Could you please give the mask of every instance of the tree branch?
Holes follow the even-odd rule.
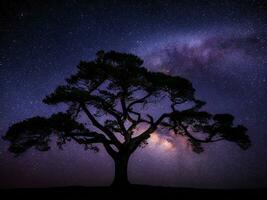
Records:
[[[163,114],[159,117],[157,121],[156,121],[152,124],[151,125],[148,129],[138,136],[134,138],[133,139],[133,144],[134,142],[133,149],[132,148],[133,152],[141,143],[143,141],[149,138],[151,133],[152,133],[156,130],[158,126],[164,119],[172,114],[173,113],[165,113]]]
[[[92,138],[86,139],[88,138],[78,138],[74,136],[71,136],[71,138],[77,142],[79,144],[86,144],[84,145],[99,143],[103,144],[104,147],[108,153],[112,158],[115,158],[116,154],[116,150],[115,152],[111,147],[110,144],[112,144],[112,142],[108,140],[102,135],[102,137]]]
[[[75,136],[69,136],[79,144],[87,144],[85,145],[90,144],[99,143],[103,143],[103,140],[100,138],[79,138]]]
[[[152,95],[152,93],[148,93],[148,94],[141,98],[132,102],[127,106],[127,110],[128,110],[134,105],[139,103],[143,103],[146,99]]]
[[[120,100],[123,113],[123,118],[126,119],[127,115],[127,111],[125,99],[123,96],[120,98]]]
[[[179,121],[179,125],[183,130],[186,136],[187,136],[191,139],[197,142],[203,143],[207,143],[220,141],[224,139],[225,138],[220,138],[213,140],[211,139],[215,136],[214,134],[209,137],[204,140],[203,139],[199,139],[195,137],[188,131],[186,126],[185,126],[180,122]]]
[[[87,108],[85,105],[85,104],[82,103],[81,106],[84,111],[88,117],[95,127],[96,127],[106,134],[112,141],[117,148],[120,148],[121,147],[121,143],[120,142],[117,138],[110,130],[106,128],[98,122],[95,118]]]

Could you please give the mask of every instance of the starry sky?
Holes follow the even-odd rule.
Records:
[[[207,102],[205,109],[213,113],[231,113],[236,117],[235,122],[243,124],[249,129],[248,133],[252,141],[252,147],[245,152],[236,145],[225,142],[205,145],[205,153],[199,154],[193,153],[183,139],[159,133],[153,135],[145,148],[138,149],[131,157],[128,172],[131,183],[183,187],[234,188],[239,187],[267,187],[267,133],[267,13],[267,4],[265,0],[237,1],[198,1],[194,0],[186,1],[100,1],[71,0],[63,1],[43,1],[35,0],[15,1],[1,0],[0,5],[0,133],[1,137],[10,125],[23,119],[37,115],[48,116],[52,113],[63,109],[62,106],[47,106],[42,103],[42,99],[58,85],[63,83],[65,78],[75,71],[75,66],[82,60],[94,59],[98,50],[112,50],[133,53],[144,59],[145,65],[149,70],[158,71],[173,75],[179,75],[191,80],[197,91],[197,97]],[[86,150],[74,143],[67,144],[62,151],[55,146],[48,152],[39,152],[32,150],[16,158],[7,151],[8,144],[1,139],[0,144],[0,187],[39,187],[77,185],[93,186],[108,185],[112,182],[114,168],[112,159],[103,151],[96,153]]]

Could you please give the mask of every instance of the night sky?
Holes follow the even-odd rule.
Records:
[[[16,1],[0,0],[0,131],[1,137],[12,123],[37,115],[48,116],[55,111],[62,110],[62,106],[49,106],[42,103],[42,99],[64,81],[75,69],[80,60],[90,60],[95,58],[95,53],[101,49],[134,53],[144,59],[147,68],[173,75],[179,75],[191,80],[197,91],[197,97],[207,102],[205,109],[212,113],[231,113],[236,117],[234,122],[243,124],[249,129],[248,133],[252,141],[252,147],[245,151],[241,150],[237,145],[227,142],[206,145],[204,154],[193,153],[182,138],[175,138],[159,133],[152,136],[147,147],[139,149],[132,155],[129,168],[129,178],[132,183],[184,187],[218,187],[222,188],[251,187],[267,187],[267,74],[267,1],[198,1],[194,0],[182,1],[87,1],[83,0],[61,1],[42,1],[34,0]],[[110,185],[114,174],[113,160],[103,150],[98,153],[87,151],[82,147],[71,142],[62,151],[52,144],[52,150],[45,152],[31,150],[16,158],[7,151],[8,143],[0,140],[0,187],[38,187],[76,185]]]

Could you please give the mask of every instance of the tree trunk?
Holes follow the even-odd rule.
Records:
[[[129,181],[128,180],[127,168],[128,168],[129,155],[121,154],[123,155],[119,155],[114,159],[115,167],[115,176],[113,181],[112,186],[117,187],[126,187],[130,185]]]

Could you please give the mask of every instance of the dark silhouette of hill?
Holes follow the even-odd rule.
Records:
[[[4,189],[0,189],[1,196],[5,196],[10,198],[41,199],[57,198],[66,199],[92,199],[96,197],[98,198],[119,199],[141,199],[145,198],[152,199],[192,199],[190,198],[199,199],[260,199],[264,199],[267,193],[267,188],[247,189],[208,189],[186,188],[164,187],[156,186],[134,185],[130,185],[132,186],[117,188],[119,187],[92,187],[74,186],[62,187],[40,188],[26,188]]]

